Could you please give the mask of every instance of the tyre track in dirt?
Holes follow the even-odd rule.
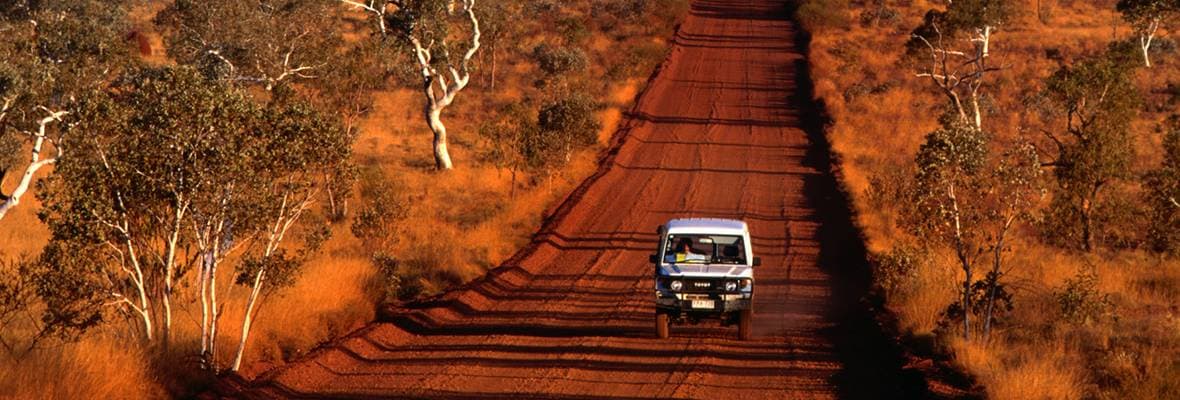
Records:
[[[803,47],[786,1],[696,0],[677,33],[670,56],[648,84],[603,157],[599,171],[571,194],[526,248],[485,277],[439,297],[385,312],[378,322],[244,385],[243,398],[568,398],[572,399],[641,398],[925,398],[927,385],[917,373],[903,370],[900,352],[875,323],[872,312],[859,301],[868,288],[863,243],[851,222],[847,200],[838,189],[816,105],[812,102]],[[742,218],[749,223],[755,252],[764,261],[757,271],[754,340],[736,341],[736,328],[708,324],[673,328],[671,340],[655,339],[652,269],[646,258],[655,248],[655,227],[673,217]]]

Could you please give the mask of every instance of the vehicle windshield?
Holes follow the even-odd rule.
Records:
[[[671,263],[724,264],[746,264],[743,240],[741,236],[725,235],[677,234],[669,234],[664,245],[665,262]]]

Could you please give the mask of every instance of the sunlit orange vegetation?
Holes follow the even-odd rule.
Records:
[[[989,339],[966,342],[954,334],[938,334],[945,307],[955,301],[963,277],[949,249],[936,247],[934,256],[905,272],[877,270],[889,309],[898,315],[904,335],[914,344],[919,354],[931,347],[973,376],[990,397],[1001,399],[1140,398],[1180,398],[1180,276],[1180,262],[1173,257],[1142,249],[1104,247],[1090,253],[1047,245],[1033,223],[1019,226],[1014,245],[1006,256],[1008,285],[1014,293],[1013,310]],[[817,97],[823,100],[833,120],[828,133],[841,162],[844,183],[855,200],[859,222],[875,255],[886,255],[915,244],[915,237],[899,221],[906,206],[879,194],[914,174],[914,157],[926,134],[935,129],[946,98],[901,61],[905,43],[928,9],[945,9],[945,1],[839,1],[836,13],[800,10],[812,33],[811,62]],[[1017,1],[1018,15],[993,36],[992,53],[1001,69],[983,85],[988,104],[984,117],[985,128],[1000,142],[1022,137],[1045,141],[1040,131],[1023,120],[1031,111],[1020,101],[1043,87],[1045,78],[1062,66],[1104,49],[1110,41],[1131,38],[1130,28],[1114,9],[1114,1]],[[1131,166],[1136,177],[1160,165],[1161,124],[1168,114],[1178,112],[1176,99],[1165,94],[1163,89],[1180,82],[1180,54],[1171,49],[1154,56],[1160,62],[1151,69],[1139,68],[1134,75],[1145,104],[1131,128],[1136,155]],[[1138,178],[1126,181],[1128,201],[1138,202]],[[870,11],[883,6],[894,13],[883,18],[872,19]]]
[[[114,339],[95,336],[81,341],[38,350],[16,361],[6,359],[0,362],[0,397],[20,399],[95,399],[138,398],[143,399],[166,398],[166,392],[150,369],[151,358],[144,354],[142,349],[130,348]]]
[[[420,114],[423,100],[416,82],[392,82],[389,89],[372,93],[374,104],[359,123],[353,161],[359,170],[357,188],[346,202],[347,216],[331,224],[332,236],[306,265],[294,285],[263,299],[240,373],[248,379],[372,321],[380,303],[436,294],[477,277],[515,253],[539,227],[547,211],[596,167],[596,158],[650,72],[664,58],[668,38],[687,2],[661,1],[668,6],[643,19],[613,21],[608,30],[590,11],[603,1],[558,2],[537,0],[550,16],[513,22],[524,33],[520,41],[498,45],[495,91],[491,87],[490,47],[478,57],[473,82],[444,116],[450,130],[451,152],[457,168],[448,172],[435,172],[431,155],[431,135]],[[16,351],[0,356],[0,398],[148,398],[190,396],[210,389],[213,383],[197,369],[194,351],[200,338],[200,310],[193,303],[192,277],[180,284],[171,349],[142,348],[137,335],[128,332],[113,312],[113,322],[91,331],[76,342],[45,338],[34,351]],[[576,151],[562,167],[544,174],[507,170],[486,157],[490,142],[479,134],[481,123],[496,117],[508,103],[540,102],[547,94],[537,81],[540,73],[531,57],[534,47],[545,41],[585,49],[590,67],[578,73],[578,87],[603,103],[596,113],[601,124],[597,145]],[[49,238],[46,228],[36,219],[39,204],[31,197],[0,223],[0,252],[5,260],[36,256]],[[370,202],[365,187],[387,188],[406,209],[389,228],[392,238],[377,243],[358,239],[351,230],[358,211]],[[233,284],[232,268],[225,268],[218,280],[223,303],[222,321],[240,321],[249,289]],[[40,304],[33,304],[13,323],[4,327],[3,339],[19,348],[37,331]],[[396,259],[401,285],[415,288],[400,299],[387,297],[388,277],[380,274],[373,261],[378,253]],[[153,47],[149,63],[168,64],[158,33],[149,31],[152,11],[138,8],[132,15]],[[220,325],[217,360],[231,360],[241,326],[233,322]],[[327,200],[321,198],[311,219],[326,220]],[[360,34],[348,34],[351,43],[364,37]]]

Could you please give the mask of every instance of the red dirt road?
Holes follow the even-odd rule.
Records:
[[[747,0],[699,0],[680,28],[671,56],[641,96],[597,174],[570,196],[526,249],[485,278],[439,298],[387,313],[383,320],[248,385],[247,397],[610,398],[754,398],[911,397],[924,395],[925,382],[901,369],[900,356],[859,301],[865,286],[864,248],[851,224],[845,201],[830,171],[827,145],[819,131],[798,34],[784,2]],[[654,338],[653,267],[646,260],[656,245],[656,227],[672,217],[735,217],[749,222],[755,251],[764,261],[756,272],[754,341],[736,341],[736,327],[722,328],[714,324],[673,328],[671,340]]]

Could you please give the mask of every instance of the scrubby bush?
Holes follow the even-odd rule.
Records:
[[[616,19],[631,22],[635,21],[647,14],[651,2],[647,0],[600,0],[594,3],[593,9],[596,13],[601,10],[607,15]]]
[[[1007,322],[1008,317],[1014,309],[1013,296],[1005,284],[1000,281],[1001,274],[989,272],[985,278],[972,283],[969,290],[970,302],[970,315],[974,316],[972,328],[979,330],[985,335],[990,334],[990,328],[1002,325]],[[963,324],[968,312],[962,303],[950,303],[941,314],[941,318],[938,323],[939,334],[950,334],[954,328]]]
[[[652,43],[640,43],[631,47],[624,53],[624,57],[614,62],[608,67],[607,76],[612,79],[620,80],[632,78],[642,78],[640,75],[650,72],[663,59],[666,48],[660,44]]]
[[[862,26],[892,26],[898,24],[901,20],[901,13],[895,9],[886,6],[882,0],[874,1],[875,4],[868,6],[865,10],[860,13],[859,19]]]
[[[575,93],[564,97],[554,100],[543,105],[538,115],[538,126],[544,131],[554,132],[563,137],[573,146],[586,146],[594,143],[601,125],[594,112],[599,108],[599,104],[583,93]]]
[[[813,33],[828,29],[839,29],[846,28],[850,23],[850,18],[848,14],[849,4],[848,0],[806,0],[799,5],[795,12],[795,16],[797,20],[804,28]]]
[[[532,54],[534,59],[540,68],[547,76],[551,77],[568,74],[573,72],[585,70],[589,66],[589,61],[584,51],[577,48],[551,45],[547,43],[542,43],[534,48]]]
[[[0,259],[0,347],[0,355],[19,356],[36,345],[36,333],[26,332],[33,329],[16,329],[25,319],[19,317],[29,312],[35,301],[35,289],[31,280],[31,264],[25,259],[11,260]]]
[[[372,262],[377,270],[377,277],[379,280],[379,285],[382,291],[383,301],[387,303],[391,303],[403,298],[416,296],[416,292],[412,293],[412,288],[408,287],[403,287],[399,269],[400,262],[394,257],[384,252],[378,252],[372,256]],[[402,293],[405,288],[406,292]]]
[[[1150,223],[1148,234],[1151,244],[1156,250],[1173,253],[1180,252],[1180,115],[1173,118],[1172,126],[1165,135],[1163,142],[1164,160],[1160,168],[1146,175],[1144,185],[1147,190],[1144,200],[1150,208]]]
[[[1070,323],[1082,325],[1088,325],[1105,318],[1113,316],[1113,305],[1108,294],[1101,293],[1097,288],[1099,279],[1096,273],[1092,271],[1081,271],[1059,288],[1054,291],[1054,297],[1058,303],[1061,318]]]
[[[405,244],[403,253],[397,268],[397,275],[399,279],[398,298],[402,300],[411,300],[418,297],[432,295],[465,282],[471,276],[464,276],[462,268],[470,260],[486,259],[485,249],[472,246],[462,241],[457,232],[450,230],[433,230],[420,237],[412,238],[410,242]]]
[[[572,45],[578,45],[585,42],[591,36],[591,32],[584,22],[578,18],[568,17],[570,18],[563,18],[557,21],[556,26],[558,31],[567,44]]]
[[[871,255],[871,261],[874,267],[873,277],[876,284],[882,288],[890,296],[904,296],[912,289],[911,285],[916,271],[929,261],[929,251],[920,247],[903,244],[895,247],[888,252]]]
[[[410,207],[409,201],[400,191],[400,187],[385,176],[383,172],[378,169],[371,169],[364,172],[361,180],[362,186],[361,190],[362,206],[356,215],[351,230],[354,236],[363,241],[370,251],[378,251],[386,249],[397,241],[398,223],[407,217]]]
[[[538,16],[549,15],[557,13],[562,8],[557,0],[531,0],[524,2],[524,6],[526,15],[534,15]]]

